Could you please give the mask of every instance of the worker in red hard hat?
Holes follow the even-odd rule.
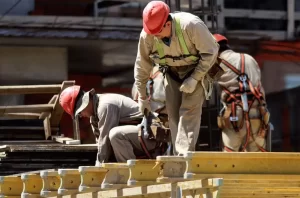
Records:
[[[72,86],[63,90],[58,101],[65,111],[74,118],[77,116],[90,118],[92,128],[98,144],[98,150],[96,164],[97,167],[103,162],[107,162],[111,154],[111,147],[112,147],[115,157],[118,162],[125,162],[130,159],[135,159],[137,155],[144,155],[144,151],[138,139],[138,134],[140,127],[139,125],[128,125],[118,126],[122,123],[129,123],[133,121],[141,122],[142,115],[139,111],[139,107],[137,103],[130,98],[119,94],[96,94],[94,89],[87,92],[85,92],[78,86]],[[148,149],[154,149],[157,143],[146,139],[144,141]]]
[[[199,134],[201,121],[202,107],[204,100],[209,96],[205,94],[209,84],[206,75],[209,70],[216,63],[219,46],[205,24],[199,17],[189,13],[183,12],[170,13],[170,9],[168,5],[162,1],[150,1],[143,10],[143,29],[140,35],[134,72],[135,82],[139,96],[140,111],[142,112],[146,109],[151,109],[149,102],[146,97],[146,84],[152,70],[153,64],[158,64],[165,78],[164,83],[166,94],[166,104],[174,149],[174,154],[179,155],[183,154],[187,151],[194,151]]]
[[[215,39],[220,44],[219,56],[222,60],[220,65],[225,72],[218,81],[218,84],[221,85],[222,90],[221,95],[221,100],[224,106],[220,113],[218,120],[219,126],[222,130],[223,151],[227,152],[238,151],[245,151],[249,152],[266,151],[266,139],[269,129],[269,115],[266,105],[264,89],[261,83],[261,73],[258,64],[253,57],[247,54],[239,53],[236,52],[231,49],[228,43],[228,39],[224,36],[219,34],[214,34]]]

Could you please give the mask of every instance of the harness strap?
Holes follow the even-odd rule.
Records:
[[[226,146],[224,146],[224,150],[226,150],[228,152],[233,152],[235,151],[230,148]]]
[[[164,154],[165,150],[164,146],[166,145],[162,142],[156,142],[156,144],[154,148],[155,149],[149,150],[148,149],[142,136],[140,135],[139,134],[138,138],[140,142],[140,144],[144,152],[148,158],[149,159],[154,159],[151,153],[156,152],[154,151],[158,148],[160,148],[160,152],[159,153],[160,155]]]

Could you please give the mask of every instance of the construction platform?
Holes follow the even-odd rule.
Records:
[[[189,152],[182,156],[159,156],[154,160],[128,160],[127,163],[103,163],[101,167],[89,166],[82,166],[72,169],[42,170],[38,172],[34,172],[24,173],[19,176],[4,176],[0,177],[0,197],[63,197],[68,196],[81,198],[94,197],[187,197],[226,198],[246,198],[250,197],[261,198],[270,197],[274,198],[291,197],[300,197],[300,154],[296,153],[234,153],[212,152]]]

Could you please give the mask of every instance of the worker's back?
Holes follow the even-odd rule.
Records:
[[[254,87],[260,86],[262,92],[264,92],[261,83],[261,72],[259,67],[258,64],[253,57],[247,54],[244,54],[245,60],[245,72],[252,83]],[[223,63],[221,65],[225,72],[218,81],[219,84],[227,89],[231,92],[233,92],[239,89],[239,86],[238,75]],[[241,54],[233,51],[234,50],[225,50],[220,54],[220,58],[221,58],[225,60],[233,66],[240,71],[241,71]]]
[[[130,98],[120,94],[107,93],[105,94],[97,94],[97,95],[99,99],[98,108],[98,112],[100,111],[107,106],[113,106],[118,107],[113,109],[118,109],[119,112],[116,112],[117,119],[120,119],[121,122],[121,120],[142,117],[142,115],[139,111],[139,108],[137,103]]]

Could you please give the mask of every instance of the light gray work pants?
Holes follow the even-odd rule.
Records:
[[[109,138],[117,161],[120,162],[125,162],[130,159],[136,159],[136,156],[140,156],[145,155],[145,154],[142,148],[139,140],[138,137],[139,126],[131,125],[125,125],[123,126],[118,126],[111,129],[109,133]],[[156,142],[145,139],[144,140],[144,141],[148,150],[151,150],[155,148]]]
[[[179,90],[181,84],[173,79],[166,73],[166,77],[164,82],[166,91],[166,106],[169,118],[169,124],[171,132],[174,155],[183,154],[188,151],[195,151],[195,149],[200,130],[202,107],[205,97],[204,90],[202,86],[200,81],[199,81],[195,90],[193,93],[184,93]]]

